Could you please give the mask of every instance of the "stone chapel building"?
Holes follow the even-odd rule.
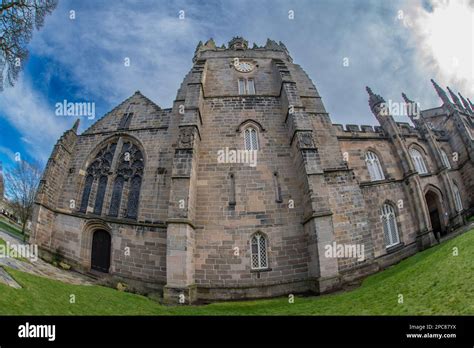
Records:
[[[370,108],[381,126],[336,125],[332,123],[315,86],[302,68],[293,62],[284,44],[268,40],[265,46],[248,47],[247,41],[239,37],[218,48],[212,39],[197,46],[192,68],[182,82],[172,108],[162,108],[137,91],[81,134],[77,134],[78,122],[59,139],[48,162],[36,197],[31,242],[39,245],[44,257],[60,257],[77,269],[112,282],[123,281],[132,289],[143,292],[162,292],[165,303],[190,303],[200,300],[255,298],[307,292],[322,293],[333,291],[345,283],[377,271],[436,243],[465,222],[474,209],[474,104],[449,89],[450,97],[433,81],[443,105],[409,115],[415,126],[397,122],[387,111],[384,99],[367,88]],[[257,151],[255,165],[238,161],[231,155],[219,161],[219,154],[235,150]],[[346,252],[363,246],[363,257],[329,254],[330,247],[342,245]]]

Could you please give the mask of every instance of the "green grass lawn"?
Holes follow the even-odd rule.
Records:
[[[23,234],[21,233],[21,229],[20,229],[12,224],[13,223],[7,222],[2,216],[0,219],[0,229],[10,233],[22,239],[23,239]]]
[[[384,271],[365,279],[360,288],[347,292],[316,297],[295,297],[295,302],[290,304],[287,297],[267,300],[217,303],[203,306],[163,306],[145,297],[98,286],[74,286],[8,269],[9,273],[22,285],[23,289],[15,289],[0,284],[0,314],[47,315],[236,315],[436,315],[474,315],[474,229],[463,235],[411,257]],[[71,294],[75,295],[76,303],[69,303]],[[459,255],[453,257],[453,248],[457,248]],[[403,303],[399,304],[399,295],[403,295]]]

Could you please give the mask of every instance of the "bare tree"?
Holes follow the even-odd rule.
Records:
[[[28,51],[26,47],[31,38],[34,28],[38,29],[43,25],[45,16],[53,11],[57,4],[57,0],[0,0],[0,92],[6,84],[13,86],[24,62],[28,56]]]
[[[31,164],[25,161],[18,161],[14,167],[6,172],[4,181],[6,190],[6,195],[8,198],[7,204],[12,211],[20,220],[22,227],[22,232],[24,240],[26,240],[25,230],[28,222],[31,218],[32,214],[34,201],[36,193],[41,177],[41,170],[38,164]]]

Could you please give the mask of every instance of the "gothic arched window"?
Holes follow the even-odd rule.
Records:
[[[399,235],[397,226],[396,217],[395,211],[392,205],[388,204],[384,204],[382,208],[381,215],[382,222],[383,226],[384,236],[385,243],[387,248],[396,245],[400,243]]]
[[[90,174],[86,176],[83,193],[80,208],[80,212],[81,212],[85,213],[87,209],[88,204],[92,186],[94,179],[93,175]]]
[[[413,148],[412,147],[409,151],[411,157],[414,163],[415,168],[419,174],[427,174],[428,172],[427,168],[424,161],[422,154],[417,149]]]
[[[463,210],[462,200],[458,186],[454,183],[453,184],[453,190],[455,201],[455,206],[457,211],[460,212]]]
[[[267,242],[267,238],[261,233],[259,232],[254,234],[251,238],[251,269],[264,269],[268,268]]]
[[[111,201],[109,211],[109,215],[115,217],[117,217],[119,213],[122,194],[124,183],[124,177],[122,176],[117,176],[114,182]]]
[[[257,131],[254,127],[250,126],[245,129],[244,134],[244,140],[245,150],[258,150],[258,135]]]
[[[365,156],[365,159],[371,180],[372,181],[383,180],[385,179],[383,171],[379,160],[378,157],[374,152],[368,151]]]
[[[101,216],[105,196],[107,192],[107,187],[110,175],[114,174],[113,186],[111,192],[111,197],[108,215],[114,217],[118,217],[120,213],[120,208],[125,187],[128,187],[128,197],[124,197],[127,201],[127,209],[126,214],[127,218],[137,219],[138,215],[139,202],[140,192],[144,169],[144,159],[140,148],[129,140],[124,140],[120,154],[115,155],[115,151],[117,147],[117,142],[110,143],[101,149],[86,170],[87,174],[85,181],[80,209],[81,212],[87,212],[88,203],[92,187],[94,180],[98,179],[97,189],[94,206],[93,213]],[[116,162],[114,168],[111,164]]]
[[[446,153],[443,149],[440,149],[441,156],[442,160],[443,163],[446,168],[451,169],[451,167],[448,157]]]

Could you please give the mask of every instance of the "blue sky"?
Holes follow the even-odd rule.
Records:
[[[94,102],[96,107],[96,120],[81,119],[81,132],[138,89],[163,108],[171,106],[182,80],[191,67],[193,54],[198,42],[213,38],[219,46],[236,36],[242,36],[252,44],[264,45],[267,38],[285,43],[295,62],[303,67],[315,84],[334,123],[353,124],[377,124],[367,105],[366,84],[389,100],[400,102],[402,91],[421,104],[422,109],[439,106],[440,102],[431,86],[429,79],[434,78],[443,86],[448,85],[474,100],[473,61],[474,11],[468,0],[403,0],[393,1],[371,0],[315,0],[283,1],[248,0],[199,1],[123,0],[105,1],[87,0],[75,1],[61,0],[58,8],[46,19],[45,26],[34,34],[29,46],[30,56],[16,86],[0,93],[0,160],[8,167],[17,151],[24,158],[45,164],[56,141],[63,132],[72,126],[74,118],[55,116],[55,104],[64,100]],[[124,58],[130,58],[130,66],[124,66]],[[343,66],[344,58],[348,58],[349,66]],[[289,19],[289,11],[293,11],[294,19]],[[186,18],[179,19],[181,9]],[[72,10],[76,19],[70,19]]]

